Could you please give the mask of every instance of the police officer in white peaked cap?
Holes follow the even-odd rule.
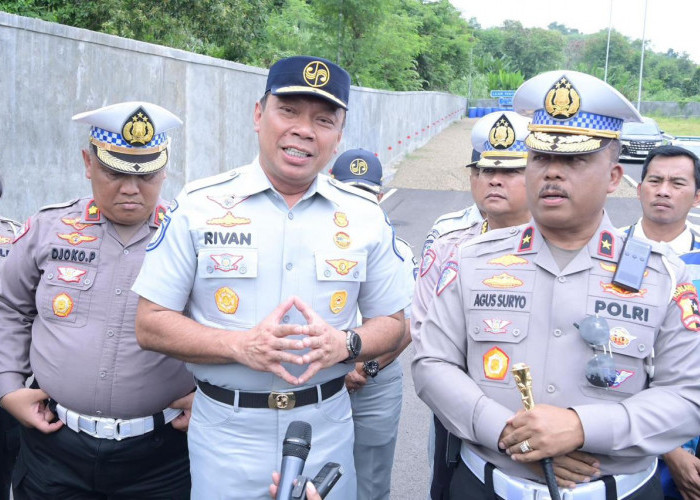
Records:
[[[89,146],[81,152],[92,191],[89,196],[45,207],[28,219],[13,244],[0,278],[0,346],[0,404],[23,424],[20,453],[13,477],[14,498],[190,498],[190,481],[186,431],[195,382],[182,361],[139,348],[134,330],[137,296],[130,289],[143,261],[147,245],[163,221],[167,203],[159,197],[169,153],[167,131],[183,123],[175,115],[155,104],[128,101],[74,116],[75,121],[91,125]],[[33,371],[36,382],[25,389],[25,381]]]
[[[450,431],[462,439],[460,460],[451,484],[450,498],[520,498],[549,497],[538,462],[551,456],[563,498],[598,500],[664,498],[656,472],[656,456],[683,443],[700,431],[700,318],[697,293],[683,264],[664,247],[628,242],[628,247],[603,210],[607,195],[615,190],[624,174],[618,161],[620,129],[624,120],[640,121],[640,115],[620,93],[599,79],[572,70],[543,73],[525,82],[514,95],[514,110],[533,116],[527,143],[526,191],[532,218],[526,225],[489,232],[460,246],[453,261],[444,265],[418,339],[412,370],[417,391]],[[535,407],[525,412],[511,370],[518,363],[529,364]]]
[[[421,263],[412,306],[412,336],[418,336],[432,298],[443,264],[451,260],[460,244],[490,230],[517,225],[527,222],[530,217],[526,201],[524,171],[527,160],[527,150],[524,141],[529,132],[527,126],[531,120],[511,111],[499,111],[484,116],[477,121],[472,129],[471,138],[474,149],[479,152],[479,159],[469,164],[476,173],[472,188],[475,199],[479,196],[479,204],[484,212],[485,219],[472,221],[464,227],[457,226],[440,228],[442,233],[426,251]],[[433,467],[433,477],[431,483],[431,499],[442,499],[447,495],[459,448],[459,438],[449,434],[439,419],[433,417],[435,450],[430,450]]]

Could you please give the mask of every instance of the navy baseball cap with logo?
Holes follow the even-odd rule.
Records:
[[[344,183],[366,189],[376,194],[381,191],[382,183],[382,165],[378,158],[372,153],[363,149],[353,149],[345,152],[337,158],[331,170],[331,177]]]
[[[350,87],[350,76],[344,69],[328,60],[319,57],[303,56],[294,56],[277,61],[269,70],[265,93],[270,93],[277,96],[290,95],[308,95],[318,97],[346,110],[348,106]]]
[[[518,89],[513,98],[513,106],[515,111],[523,115],[533,117],[525,143],[531,150],[553,154],[574,154],[591,153],[604,149],[613,139],[619,139],[623,122],[641,122],[641,116],[631,103],[618,91],[608,84],[594,76],[571,70],[559,70],[542,73],[524,82]]]
[[[184,122],[169,111],[153,103],[136,101],[119,103],[94,110],[74,115],[72,120],[91,125],[90,140],[94,152],[102,165],[117,172],[138,175],[147,175],[162,169],[167,164],[170,141],[166,131],[179,126]]]

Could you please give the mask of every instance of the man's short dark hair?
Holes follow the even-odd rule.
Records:
[[[700,158],[691,151],[679,146],[671,145],[662,145],[650,151],[644,162],[641,175],[641,179],[643,182],[647,174],[649,165],[654,158],[658,156],[667,157],[675,157],[684,156],[689,158],[692,160],[694,167],[695,190],[700,189]]]

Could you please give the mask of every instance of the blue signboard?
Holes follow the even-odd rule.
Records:
[[[491,90],[490,93],[490,97],[493,98],[508,97],[512,98],[516,91],[514,90]]]
[[[499,97],[498,99],[498,103],[499,107],[512,107],[513,105],[513,98],[511,97]]]

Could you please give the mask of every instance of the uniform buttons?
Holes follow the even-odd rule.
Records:
[[[117,288],[116,290],[115,288],[115,294],[117,295],[121,295],[122,292],[121,289]]]
[[[560,276],[556,279],[561,283],[567,282],[566,281],[566,277],[564,276]]]
[[[518,229],[517,229],[513,227],[514,228],[511,228],[509,232],[511,233],[509,234],[514,234],[518,232]]]
[[[291,263],[287,263],[285,267],[288,270],[292,270],[293,266],[293,264]]]
[[[84,282],[87,286],[88,285],[92,282],[91,281],[88,277],[88,279],[85,279]]]
[[[206,272],[210,274],[213,273],[213,267],[209,266],[207,266],[206,271]]]
[[[245,266],[241,266],[239,270],[240,274],[246,274],[247,272],[247,267]]]
[[[128,255],[129,254],[129,250],[128,249],[124,249],[123,251],[124,255]]]
[[[53,274],[51,273],[50,272],[47,276],[47,277],[49,280],[53,279]]]
[[[293,212],[289,211],[291,212],[288,212],[288,217],[291,221],[294,217],[294,216]]]
[[[646,347],[645,344],[639,344],[638,346],[638,350],[641,352],[645,351]]]
[[[289,323],[290,319],[291,318],[287,315],[286,314],[283,318],[283,322],[285,323]]]
[[[562,331],[559,329],[555,329],[553,332],[554,336],[556,337],[560,337],[562,335]]]
[[[519,336],[521,332],[520,330],[516,328],[517,329],[513,329],[512,332],[513,336],[517,337],[518,336]]]
[[[325,270],[324,272],[324,276],[326,277],[330,277],[331,275],[331,274],[329,270]]]
[[[110,328],[107,332],[107,336],[109,337],[113,337],[114,335],[114,331],[111,329]]]
[[[552,393],[556,391],[556,387],[553,385],[551,384],[547,386],[547,391],[548,393]]]
[[[477,326],[473,328],[473,333],[478,334],[480,332],[480,328]]]
[[[359,272],[357,271],[356,270],[353,274],[354,279],[355,278],[358,278],[359,276]]]
[[[106,373],[105,371],[101,371],[99,374],[100,378],[104,379],[106,377]]]

